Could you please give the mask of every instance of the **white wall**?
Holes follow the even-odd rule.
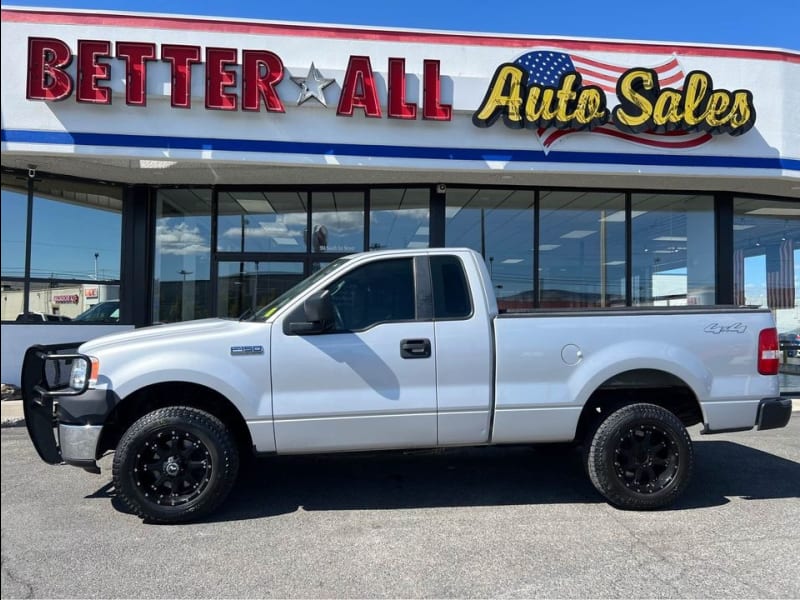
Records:
[[[126,331],[133,329],[133,325],[94,325],[48,324],[36,325],[22,324],[5,324],[0,326],[0,350],[1,364],[0,377],[2,383],[20,386],[21,369],[25,351],[31,346],[39,344],[54,344],[87,341],[104,335]]]

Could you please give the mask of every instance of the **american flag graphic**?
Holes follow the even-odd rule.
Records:
[[[557,87],[562,76],[570,72],[576,72],[581,75],[583,86],[595,85],[612,97],[616,99],[616,80],[632,66],[622,66],[557,51],[538,50],[527,53],[516,60],[515,64],[528,73],[527,85]],[[634,135],[619,130],[612,125],[603,125],[592,130],[592,133],[599,133],[643,145],[668,149],[677,149],[697,147],[711,140],[711,135],[705,132],[691,132],[675,131],[664,133],[643,133]],[[685,76],[677,59],[673,57],[663,63],[651,68],[657,72],[661,88],[670,87],[681,90],[680,84]],[[547,128],[536,131],[546,153],[558,139],[577,131],[565,129]]]
[[[785,240],[780,243],[776,253],[768,254],[766,279],[767,287],[767,303],[769,308],[776,309],[795,308],[794,264],[793,245],[792,240]]]

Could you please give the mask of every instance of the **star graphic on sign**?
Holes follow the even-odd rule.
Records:
[[[324,94],[324,89],[336,81],[332,78],[324,78],[320,72],[312,62],[306,77],[291,77],[292,81],[301,88],[300,94],[297,101],[298,106],[302,104],[311,97],[316,98],[323,106],[327,107],[326,100]]]

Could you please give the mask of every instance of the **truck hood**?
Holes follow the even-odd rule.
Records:
[[[194,338],[201,338],[209,336],[217,337],[244,331],[252,327],[252,323],[247,323],[236,320],[210,318],[173,324],[157,325],[126,332],[103,336],[87,342],[80,346],[79,352],[86,354],[90,354],[123,346],[137,345],[149,342],[158,342],[165,338],[169,338],[172,343],[179,343]],[[262,327],[265,323],[259,323]]]

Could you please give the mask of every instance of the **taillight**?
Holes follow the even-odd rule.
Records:
[[[758,360],[758,372],[763,375],[775,375],[778,373],[780,364],[780,355],[777,328],[763,329],[759,335]]]

